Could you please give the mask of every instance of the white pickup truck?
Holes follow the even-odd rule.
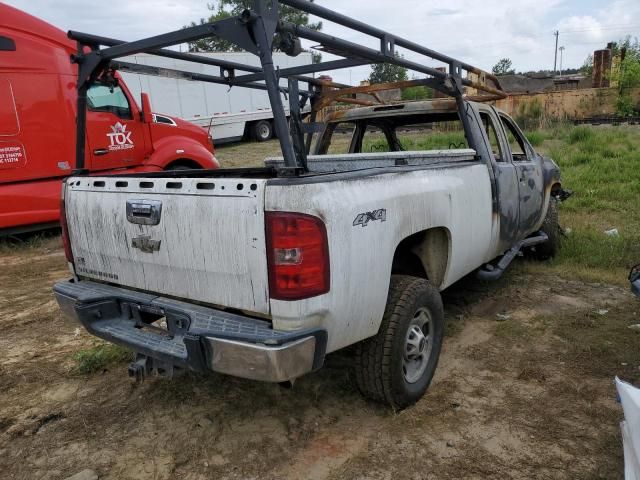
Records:
[[[558,238],[556,201],[562,194],[558,165],[536,153],[512,119],[492,106],[467,99],[465,86],[500,96],[499,83],[490,74],[304,0],[256,0],[241,16],[125,44],[71,31],[79,43],[78,111],[83,111],[82,91],[97,76],[109,74],[109,60],[146,51],[172,58],[178,54],[160,47],[216,33],[259,55],[263,71],[240,78],[228,72],[218,77],[201,75],[196,79],[268,89],[283,158],[267,158],[265,168],[159,172],[155,174],[98,177],[84,174],[83,118],[78,120],[77,174],[67,179],[63,188],[62,221],[65,250],[73,278],[55,285],[54,292],[62,311],[96,336],[133,349],[138,355],[128,372],[138,379],[152,372],[170,375],[175,369],[219,372],[255,380],[287,382],[320,368],[327,354],[356,344],[355,377],[362,394],[400,409],[414,403],[425,393],[435,371],[443,339],[444,315],[440,292],[474,270],[483,279],[497,278],[522,248],[533,248],[542,258],[555,254]],[[299,74],[363,64],[363,60],[401,64],[430,76],[420,82],[455,98],[435,101],[376,105],[357,96],[354,88],[316,96],[317,90],[304,93],[296,87]],[[385,40],[380,51],[277,20],[278,2]],[[345,59],[275,72],[267,43],[275,37],[287,42],[279,48],[295,53],[296,37],[306,38],[344,55]],[[302,123],[299,96],[311,95],[314,112],[328,94],[338,101],[371,105],[331,114],[321,123]],[[394,45],[449,63],[449,74],[394,55]],[[279,79],[289,75],[290,132],[281,100]],[[477,81],[460,76],[462,68],[479,76]],[[100,50],[95,45],[109,42],[113,46]],[[370,95],[378,99],[375,84]]]
[[[71,177],[67,180],[64,195],[69,260],[75,279],[55,285],[55,294],[63,311],[80,322],[93,334],[131,348],[143,355],[143,366],[170,370],[173,366],[202,370],[206,369],[252,379],[283,382],[320,368],[326,354],[357,343],[356,369],[358,384],[363,393],[401,408],[423,395],[435,370],[442,341],[444,322],[440,291],[529,238],[545,240],[541,227],[550,239],[538,246],[538,253],[553,254],[557,237],[556,195],[561,189],[558,167],[550,160],[538,155],[511,119],[489,105],[468,103],[484,141],[480,151],[460,148],[426,151],[393,151],[403,126],[432,125],[455,116],[455,102],[403,103],[386,112],[369,107],[350,110],[330,118],[316,148],[319,154],[308,156],[309,173],[303,177],[277,178],[278,158],[266,161],[272,167],[247,171],[167,173],[150,176]],[[353,126],[347,153],[326,154],[337,127]],[[376,126],[391,140],[384,152],[360,153]],[[427,139],[438,135],[427,130],[417,130]],[[163,318],[166,330],[155,326]]]

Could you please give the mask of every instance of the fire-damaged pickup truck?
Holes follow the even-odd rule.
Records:
[[[145,40],[98,49],[96,37],[72,32],[79,44],[80,75],[89,83],[116,64],[112,59],[143,50],[162,56],[164,46],[215,33],[260,56],[262,70],[236,73],[246,67],[221,65],[221,76],[199,76],[197,80],[268,89],[283,157],[267,159],[264,168],[169,172],[101,177],[82,175],[83,145],[78,141],[77,174],[66,180],[62,200],[65,250],[73,278],[53,287],[61,309],[95,336],[129,347],[138,353],[129,373],[138,379],[149,373],[171,374],[175,369],[220,372],[245,378],[275,382],[291,381],[322,366],[326,354],[355,344],[355,376],[359,389],[368,397],[402,409],[422,397],[434,374],[443,340],[444,316],[440,291],[475,270],[481,279],[497,278],[524,247],[543,257],[553,256],[558,246],[557,203],[562,194],[559,169],[553,161],[536,153],[513,120],[489,104],[472,101],[503,96],[496,78],[471,66],[303,0],[257,1],[238,18],[190,28]],[[373,88],[338,88],[303,74],[381,61],[395,63],[428,75],[412,83],[426,85],[454,98],[433,101],[384,104]],[[380,51],[278,20],[278,2],[381,39]],[[275,72],[269,56],[275,41],[278,49],[295,54],[300,38],[310,39],[345,58]],[[448,73],[394,55],[398,46],[449,64]],[[328,114],[322,123],[315,122],[315,114],[329,99],[366,106]],[[279,78],[287,78],[291,113],[289,126],[281,103]],[[311,121],[301,122],[303,105],[311,99]],[[308,82],[309,91],[299,90],[298,82]],[[163,70],[162,75],[188,75]]]

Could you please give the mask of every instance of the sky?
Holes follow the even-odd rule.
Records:
[[[554,60],[554,31],[559,30],[559,46],[564,46],[562,63],[564,68],[580,67],[590,53],[628,35],[640,37],[640,0],[512,0],[449,0],[445,2],[418,0],[315,0],[319,4],[489,71],[500,58],[509,57],[517,71],[552,69]],[[41,18],[64,30],[71,29],[124,40],[133,40],[174,30],[208,15],[207,0],[111,0],[107,2],[93,2],[73,0],[7,0],[9,4]],[[343,27],[324,21],[323,32],[375,47],[378,41],[358,33],[345,32]],[[370,67],[364,66],[330,73],[339,82],[355,84],[369,76]],[[413,54],[399,50],[412,60],[423,60]],[[438,66],[435,62],[426,59],[427,66]],[[328,61],[331,57],[325,54],[323,58]]]

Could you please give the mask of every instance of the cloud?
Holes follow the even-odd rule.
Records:
[[[560,45],[565,47],[564,55],[565,59],[564,65],[569,66],[581,65],[588,55],[597,49],[605,48],[606,44],[612,41],[617,41],[629,35],[636,35],[640,28],[640,3],[636,0],[614,0],[602,8],[595,9],[591,14],[571,15],[560,19],[557,24],[557,28],[560,32]]]
[[[447,8],[436,8],[430,11],[431,16],[450,16],[459,13],[459,10]]]
[[[54,2],[47,0],[8,0],[9,4],[41,18],[66,31],[70,29],[127,40],[133,40],[178,29],[187,24],[207,15],[206,2],[189,0],[185,1],[165,0],[112,0],[108,2],[83,2],[76,0],[58,0]]]
[[[605,3],[574,0],[522,0],[506,3],[502,0],[449,0],[445,6],[435,7],[433,3],[422,0],[404,0],[396,2],[385,0],[315,0],[320,4],[411,40],[488,70],[501,58],[510,57],[516,70],[551,68],[553,64],[554,30],[561,29],[560,42],[566,47],[564,66],[579,66],[587,55],[597,48],[603,48],[607,41],[639,31],[640,17],[640,2],[636,0],[615,0]],[[112,0],[108,2],[82,2],[78,0],[7,0],[10,4],[42,18],[64,30],[73,29],[110,37],[133,40],[177,29],[210,14],[204,0]],[[344,29],[325,21],[323,31],[377,48],[380,41]],[[332,74],[334,78],[345,83],[351,78],[354,83],[369,76],[370,67],[360,67]],[[419,56],[406,52],[407,58],[418,60]]]
[[[561,21],[558,26],[559,31],[567,34],[580,34],[578,38],[590,41],[601,41],[604,36],[602,24],[592,16],[588,15],[583,16],[571,16],[562,20]]]
[[[324,5],[338,9],[343,13],[362,19],[366,18],[367,22],[441,52],[489,70],[500,58],[511,57],[515,68],[524,70],[549,66],[552,62],[552,28],[547,17],[563,0],[522,0],[505,5],[502,0],[485,0],[481,2],[469,0],[449,0],[446,9],[447,15],[442,15],[442,9],[434,9],[430,2],[405,2],[394,13],[388,2],[372,1],[363,9],[363,2],[339,2],[335,0],[318,1]],[[356,79],[367,77],[369,67],[360,67],[352,77]],[[340,34],[340,29],[325,21],[325,33]],[[404,52],[407,58],[418,61],[420,57],[409,52]],[[334,78],[344,82],[345,75],[335,74]],[[439,65],[439,62],[429,62],[430,65]]]

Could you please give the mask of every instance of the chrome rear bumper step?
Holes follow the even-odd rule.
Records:
[[[149,365],[139,360],[141,356],[152,358],[156,366],[161,365],[164,370],[171,370],[175,367],[197,371],[210,370],[249,379],[276,382],[290,381],[323,365],[328,335],[324,329],[310,329],[298,331],[273,330],[268,321],[145,293],[89,281],[71,282],[58,282],[54,287],[54,294],[64,314],[98,337],[132,349],[140,356],[132,366],[135,377],[144,372],[134,365]],[[161,318],[166,322],[166,330],[154,326],[149,320]]]

